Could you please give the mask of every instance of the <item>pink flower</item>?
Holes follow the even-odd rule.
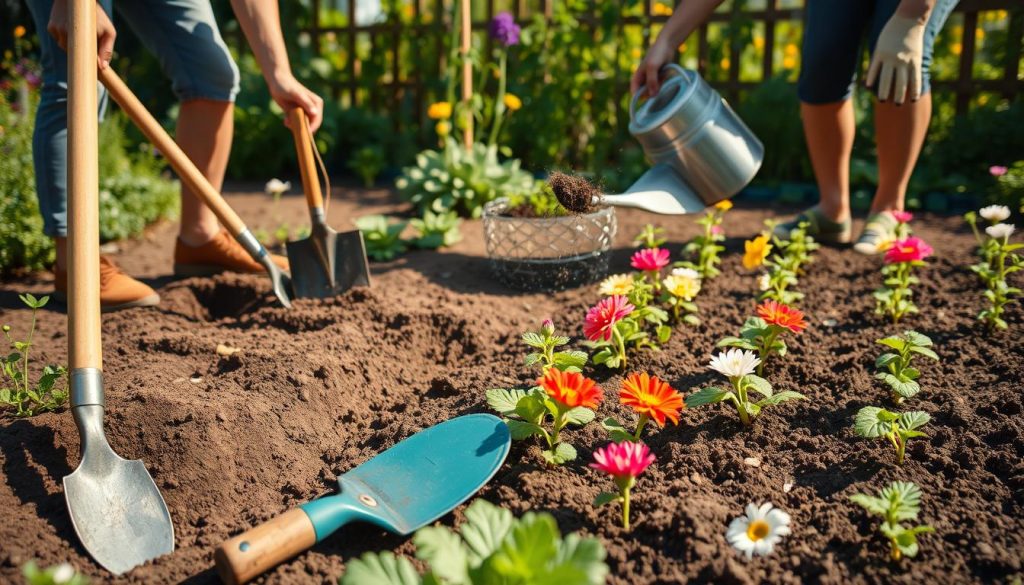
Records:
[[[999,177],[1004,175],[1008,172],[1008,168],[1006,166],[994,165],[989,168],[990,174],[995,177]]]
[[[553,322],[549,317],[542,322],[541,328],[541,332],[549,336],[554,334],[554,326]]]
[[[651,464],[655,461],[655,457],[645,444],[627,441],[619,443],[611,443],[604,447],[595,451],[593,455],[594,461],[589,466],[600,471],[607,473],[617,479],[624,478],[636,478]]]
[[[913,213],[906,211],[892,211],[891,214],[892,216],[898,223],[903,224],[909,223],[913,218]]]
[[[889,264],[919,261],[931,256],[934,252],[933,248],[920,238],[914,236],[895,241],[885,254],[884,261]]]
[[[656,272],[668,265],[670,256],[669,251],[661,248],[646,248],[636,252],[631,259],[631,266],[636,269],[646,272]]]
[[[584,331],[586,337],[593,342],[601,339],[607,341],[611,340],[614,325],[635,310],[634,306],[630,304],[625,296],[617,295],[603,299],[596,305],[588,310],[585,318]]]
[[[714,235],[720,235],[724,234],[724,229],[721,225],[716,225],[711,227],[711,233]]]

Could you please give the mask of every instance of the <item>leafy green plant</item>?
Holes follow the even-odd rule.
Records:
[[[708,209],[705,214],[697,222],[702,228],[702,233],[694,238],[684,246],[683,253],[689,255],[694,259],[676,263],[675,266],[693,269],[697,271],[703,281],[721,274],[718,265],[721,261],[719,254],[726,249],[721,243],[726,239],[721,226],[725,212],[732,208],[730,200],[725,200]]]
[[[917,519],[920,510],[921,490],[915,483],[896,481],[881,490],[877,497],[861,493],[850,496],[850,500],[859,505],[872,514],[881,516],[884,520],[879,529],[890,542],[890,558],[894,561],[898,561],[904,556],[912,558],[919,553],[918,535],[934,532],[934,528],[927,525],[919,525],[907,528],[900,522]]]
[[[887,337],[876,342],[893,350],[885,352],[877,358],[875,364],[878,371],[875,377],[888,385],[891,391],[894,402],[898,404],[920,392],[919,380],[921,371],[912,365],[913,358],[918,355],[937,361],[939,357],[932,348],[934,343],[928,336],[909,330],[900,335]]]
[[[900,413],[894,413],[879,407],[867,406],[859,410],[855,418],[854,429],[859,436],[871,439],[886,437],[896,450],[897,464],[903,464],[905,454],[907,439],[928,436],[923,432],[916,430],[929,422],[931,416],[922,411],[915,411]]]
[[[384,154],[382,150],[379,146],[363,146],[357,150],[347,164],[348,168],[362,178],[365,187],[372,187],[375,183],[377,177],[383,169],[386,162]]]
[[[791,231],[788,239],[772,236],[773,253],[764,263],[768,269],[766,282],[760,296],[760,300],[773,300],[791,306],[803,299],[804,294],[791,289],[797,285],[806,265],[813,260],[813,254],[820,246],[807,232],[808,224],[804,221]],[[768,222],[768,229],[773,228],[772,223]]]
[[[1009,239],[1016,229],[1014,225],[1001,222],[1010,216],[1010,209],[1004,206],[988,206],[976,213],[972,211],[964,216],[970,226],[978,244],[978,251],[982,261],[971,266],[971,270],[976,273],[986,289],[983,295],[990,305],[979,313],[978,319],[984,323],[989,330],[1008,328],[1008,324],[1002,316],[1006,306],[1022,293],[1020,289],[1009,285],[1008,275],[1021,270],[1024,266],[1024,257],[1016,253],[1019,249],[1024,248],[1023,244],[1010,244]],[[983,237],[977,226],[978,214],[988,220],[990,225],[985,228]]]
[[[38,299],[29,293],[18,296],[22,302],[32,310],[32,319],[26,340],[16,340],[11,335],[11,326],[3,325],[1,329],[7,340],[12,353],[3,358],[2,367],[4,378],[0,387],[0,404],[15,409],[14,416],[23,417],[32,416],[60,408],[68,399],[66,367],[56,365],[47,365],[36,382],[32,384],[30,372],[30,352],[33,342],[37,319],[37,312],[47,304],[49,297],[45,296]]]
[[[647,248],[658,248],[664,244],[667,240],[664,236],[664,228],[654,226],[653,224],[646,224],[642,231],[634,238],[633,243],[636,246],[641,246]]]
[[[529,512],[517,519],[509,511],[478,498],[465,509],[465,520],[458,533],[445,526],[431,526],[420,529],[413,537],[417,558],[427,566],[426,573],[421,577],[410,560],[390,553],[368,553],[350,562],[345,573],[339,581],[340,585],[533,585],[546,583],[564,585],[598,585],[605,582],[609,569],[604,561],[606,553],[600,539],[572,534],[562,537],[555,520],[550,514]]]
[[[709,368],[727,377],[732,387],[725,389],[714,386],[705,388],[687,397],[684,404],[689,408],[727,401],[733,403],[744,426],[749,426],[765,406],[772,406],[786,401],[805,398],[803,394],[793,391],[775,392],[770,383],[763,378],[754,374],[755,369],[760,361],[752,351],[734,348],[712,357]],[[751,392],[764,396],[761,400],[755,401],[751,398]]]
[[[779,337],[788,331],[796,335],[808,327],[802,312],[771,299],[765,301],[757,309],[758,316],[748,318],[741,329],[739,337],[726,337],[718,342],[717,347],[734,347],[757,352],[760,361],[757,367],[757,375],[762,376],[765,363],[771,355],[785,356],[788,350],[786,343]]]
[[[429,210],[424,212],[423,217],[411,220],[411,224],[419,235],[413,242],[418,248],[433,249],[450,246],[460,241],[462,236],[459,230],[462,219],[453,211],[441,213],[435,213]]]
[[[876,314],[889,317],[895,325],[905,315],[918,313],[919,309],[913,301],[913,293],[912,286],[920,283],[920,279],[913,275],[913,269],[925,266],[924,259],[933,254],[933,248],[917,236],[911,236],[893,242],[884,254],[884,265],[881,270],[883,277],[883,287],[873,292],[876,303]]]
[[[558,200],[550,186],[544,182],[538,182],[532,191],[508,195],[508,209],[510,215],[526,215],[539,218],[564,216],[568,213]]]
[[[529,367],[540,365],[542,374],[548,369],[553,367],[565,371],[580,372],[588,359],[586,352],[578,351],[557,351],[558,348],[569,344],[569,338],[564,336],[556,336],[553,323],[550,319],[545,319],[537,332],[529,331],[524,333],[521,338],[527,346],[535,350],[527,354],[524,360],[525,365]]]
[[[388,218],[382,215],[369,215],[358,218],[353,222],[362,233],[364,238],[368,256],[379,261],[386,261],[391,260],[406,250],[406,244],[400,236],[407,226],[407,222],[401,222],[389,223]]]
[[[85,576],[79,573],[74,567],[67,563],[62,564],[42,569],[34,561],[30,561],[22,567],[22,573],[25,579],[26,585],[88,585],[89,579]]]
[[[644,274],[637,274],[628,294],[618,301],[613,297],[605,298],[589,310],[585,322],[584,331],[588,339],[583,344],[593,351],[593,363],[612,369],[624,368],[627,362],[627,350],[638,351],[645,349],[660,351],[659,345],[668,342],[673,329],[669,324],[670,314],[658,305],[651,303],[655,300],[654,283],[648,281]],[[615,303],[619,305],[611,322],[606,324],[610,329],[610,337],[603,337],[597,328]]]

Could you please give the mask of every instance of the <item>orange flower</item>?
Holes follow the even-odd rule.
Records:
[[[600,388],[596,386],[594,381],[576,372],[564,372],[555,368],[549,368],[538,382],[549,396],[558,402],[570,408],[574,408],[582,406],[590,408],[596,408],[603,396]]]
[[[674,424],[678,424],[680,410],[684,408],[684,403],[682,395],[667,383],[654,376],[650,376],[646,373],[632,373],[623,382],[620,394],[620,401],[623,405],[631,407],[640,415],[645,415],[663,428],[666,423],[666,419],[671,420]]]
[[[794,333],[799,333],[807,327],[807,323],[802,312],[774,300],[766,300],[763,304],[757,307],[757,315],[769,324],[788,329]]]

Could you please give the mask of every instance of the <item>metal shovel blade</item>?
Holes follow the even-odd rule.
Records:
[[[307,298],[324,298],[341,294],[355,286],[370,286],[369,268],[361,231],[355,230],[339,233],[322,223],[314,223],[309,238],[286,243],[294,292],[296,296]]]
[[[681,215],[701,212],[708,206],[680,176],[676,171],[666,164],[661,163],[654,166],[643,175],[623,194],[601,196],[601,203],[622,207],[632,207],[659,214],[674,215]]]
[[[75,406],[74,413],[82,438],[82,460],[78,468],[63,480],[65,495],[73,526],[84,548],[99,564],[112,573],[121,574],[151,559],[174,552],[174,529],[166,504],[154,481],[141,461],[123,459],[113,452],[105,438],[102,427],[103,407],[99,405]]]

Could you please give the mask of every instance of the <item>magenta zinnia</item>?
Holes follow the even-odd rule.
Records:
[[[645,469],[655,461],[655,457],[644,443],[626,441],[621,443],[611,443],[593,453],[594,461],[589,466],[612,476],[619,491],[619,494],[609,493],[602,493],[595,502],[595,506],[614,501],[619,501],[622,505],[622,517],[623,527],[628,530],[629,524],[630,490],[635,485],[636,479]]]
[[[932,255],[934,251],[932,247],[918,237],[912,236],[907,238],[895,241],[885,254],[884,261],[888,264],[911,262],[920,261]]]
[[[592,341],[602,340],[607,341],[612,340],[614,325],[636,309],[623,295],[615,295],[601,300],[598,304],[588,310],[585,318],[584,329],[585,336]]]
[[[669,264],[670,254],[668,250],[659,248],[646,248],[635,252],[631,259],[631,266],[636,269],[645,272],[657,272]]]

